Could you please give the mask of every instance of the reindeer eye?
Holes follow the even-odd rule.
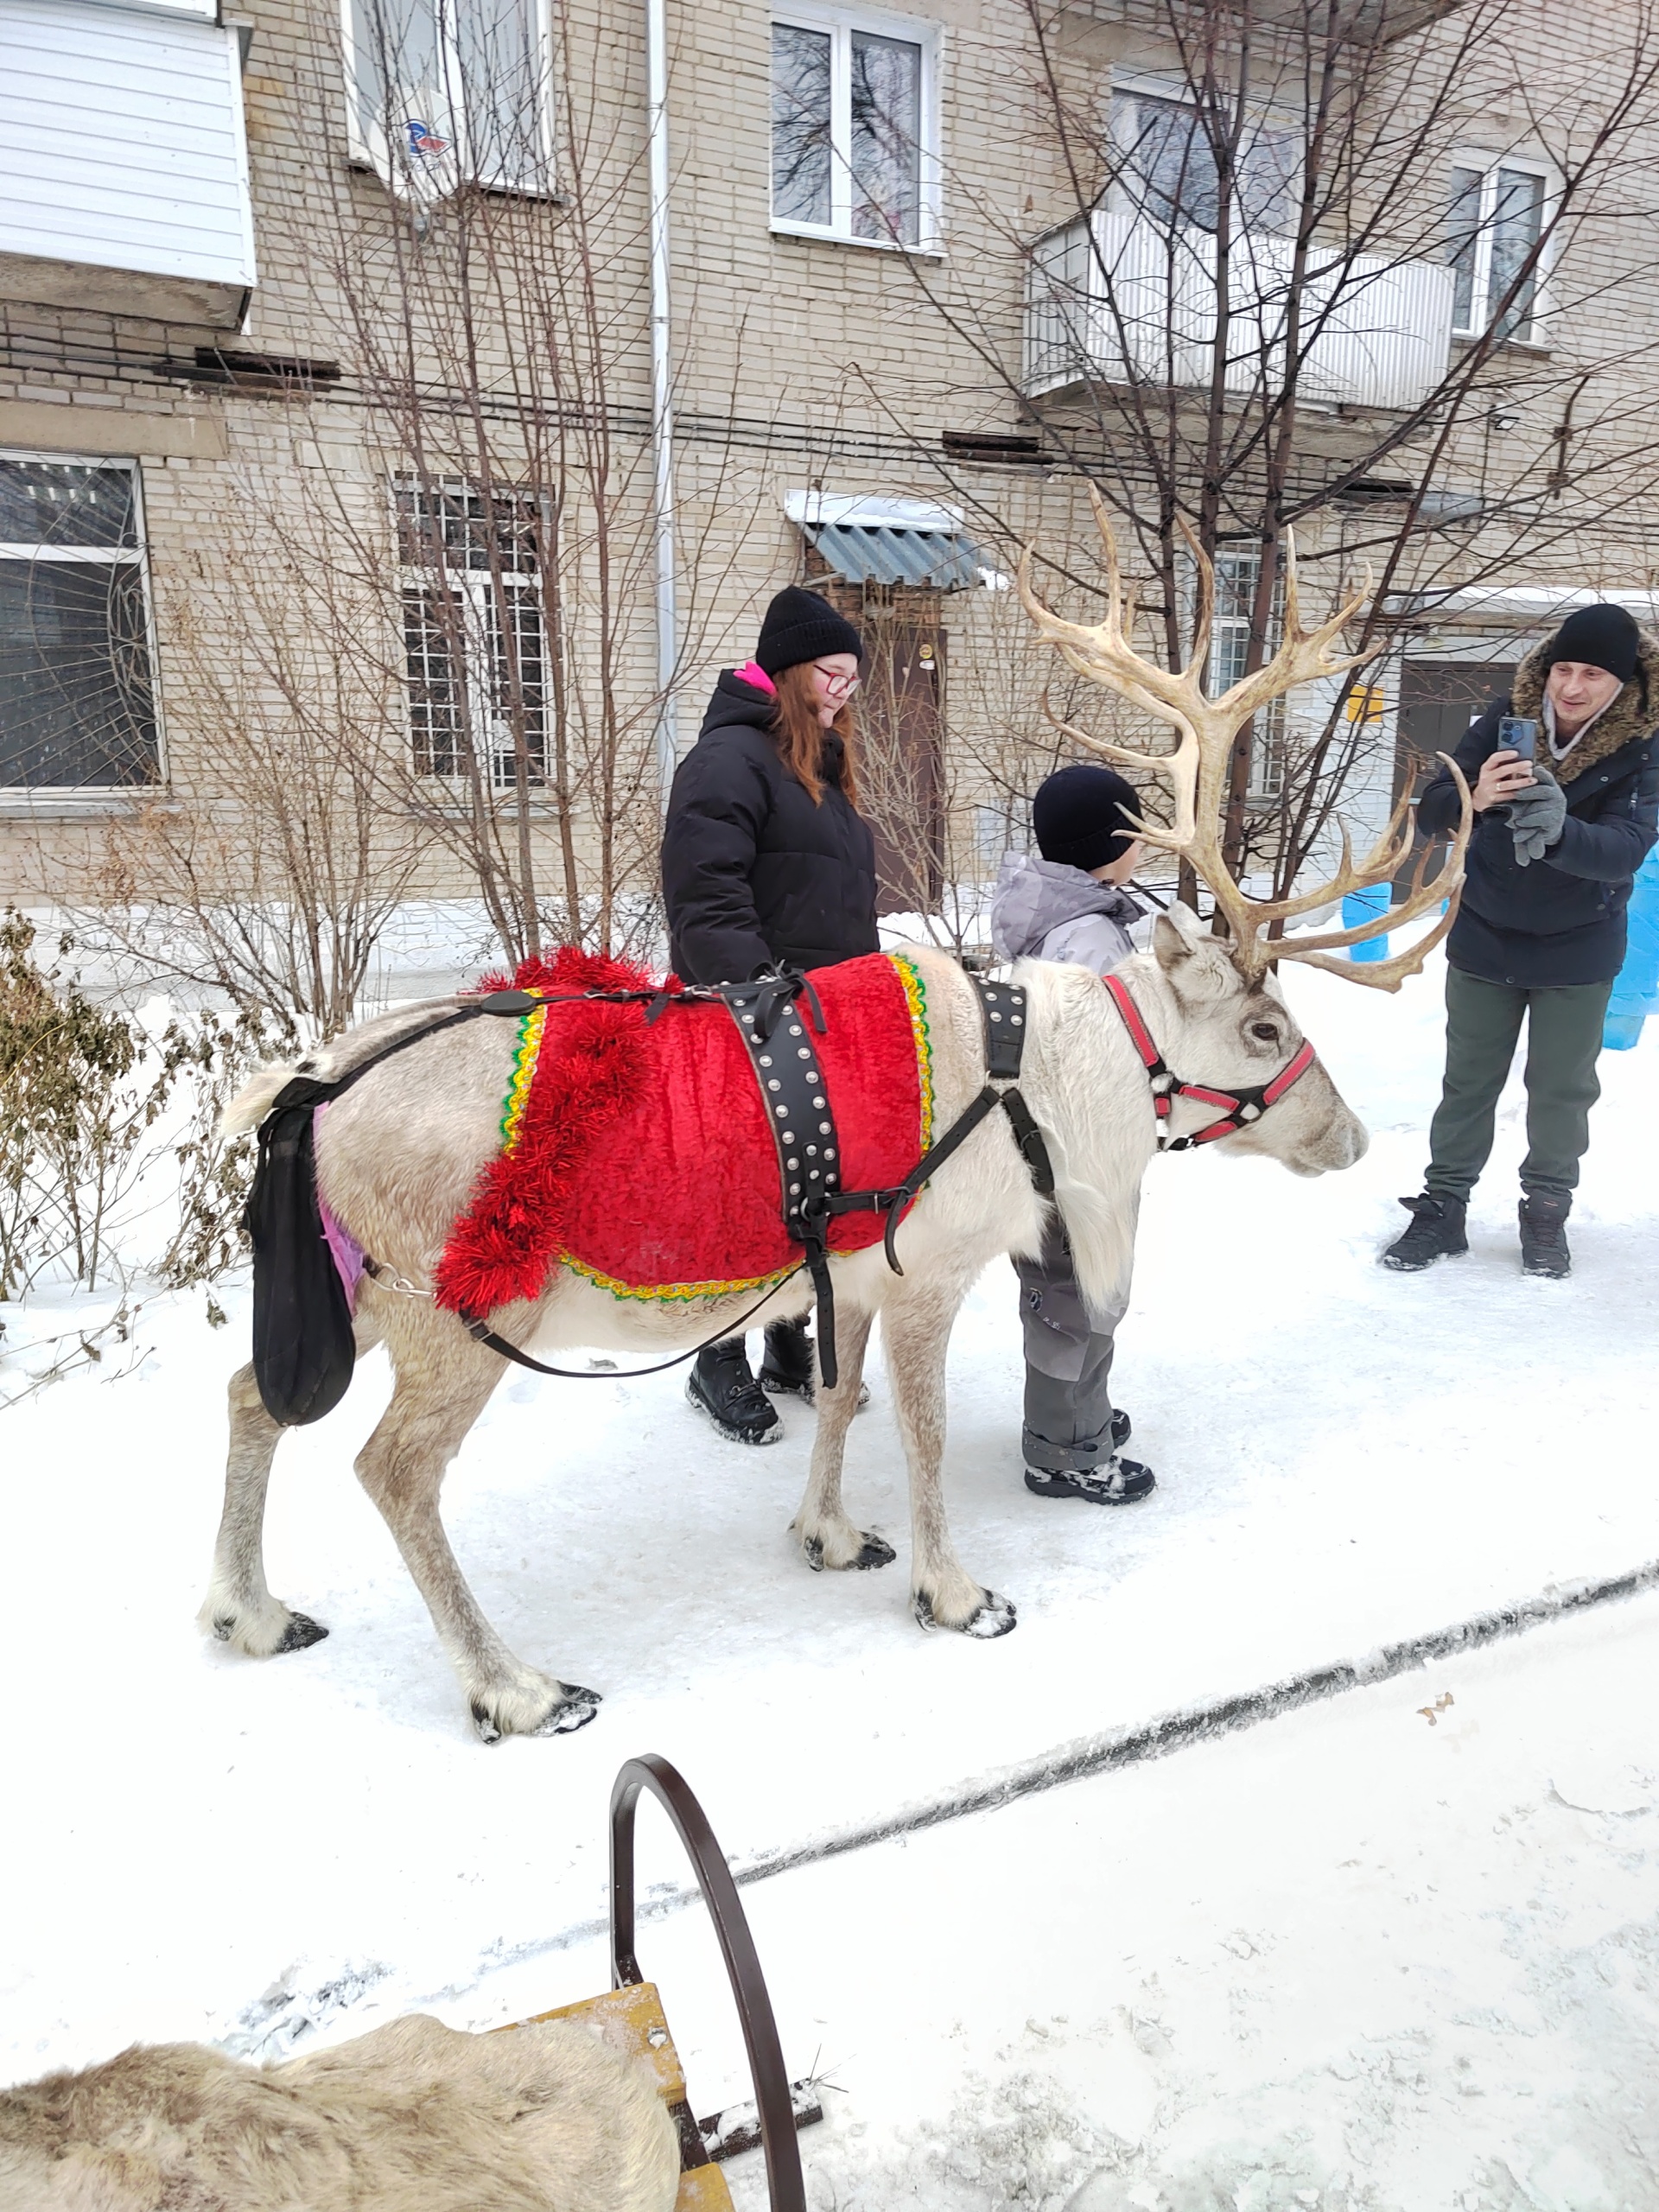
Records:
[[[1279,1033],[1274,1025],[1265,1020],[1251,1024],[1250,1033],[1257,1039],[1266,1042],[1277,1043]]]

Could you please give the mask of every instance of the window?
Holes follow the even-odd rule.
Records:
[[[1114,92],[1111,105],[1112,136],[1118,162],[1117,188],[1135,208],[1164,226],[1183,226],[1214,234],[1220,215],[1220,183],[1211,138],[1200,110],[1190,102],[1132,91]],[[1294,227],[1300,143],[1295,133],[1262,120],[1248,124],[1241,142],[1231,222],[1233,229],[1280,234]]]
[[[0,787],[70,790],[124,789],[154,782],[159,774],[158,731],[153,688],[149,596],[137,473],[133,464],[105,461],[77,461],[0,454]]]
[[[1243,677],[1249,650],[1251,614],[1261,575],[1261,556],[1251,550],[1223,550],[1215,556],[1215,604],[1206,683],[1209,696],[1214,699]],[[1286,769],[1287,733],[1284,697],[1281,695],[1255,716],[1247,798],[1251,804],[1269,804],[1282,795]],[[1276,651],[1283,628],[1283,573],[1275,582],[1266,651]]]
[[[1486,166],[1460,163],[1451,171],[1446,253],[1454,274],[1453,331],[1459,335],[1479,335],[1492,328],[1498,337],[1524,342],[1533,340],[1538,318],[1539,249],[1543,226],[1548,180],[1541,169],[1507,161]]]
[[[396,486],[407,696],[414,772],[423,779],[478,779],[497,791],[516,788],[521,750],[529,780],[540,784],[546,776],[548,671],[539,546],[544,507],[537,493],[455,486],[425,487]]]
[[[553,188],[544,0],[344,0],[352,147],[354,156],[373,167],[395,189],[434,194],[450,190],[462,176],[497,189],[549,194]]]
[[[773,21],[772,35],[772,217],[773,228],[880,245],[928,248],[933,241],[937,166],[931,156],[932,48],[929,35],[882,17],[813,16]]]

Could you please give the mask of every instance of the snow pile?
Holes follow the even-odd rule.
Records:
[[[1019,1632],[992,1646],[916,1631],[899,1569],[848,1578],[808,1574],[785,1535],[810,1450],[810,1414],[789,1406],[785,1442],[762,1454],[721,1445],[683,1402],[679,1376],[561,1384],[507,1376],[448,1478],[446,1522],[486,1611],[524,1656],[607,1693],[599,1721],[575,1738],[481,1748],[391,1540],[349,1473],[388,1387],[377,1359],[331,1421],[285,1441],[271,1491],[271,1585],[333,1630],[314,1650],[257,1666],[201,1640],[194,1627],[218,1509],[226,1376],[245,1353],[246,1288],[226,1290],[227,1329],[205,1326],[200,1293],[146,1302],[143,1364],[119,1382],[92,1368],[4,1414],[0,1569],[13,1936],[0,1977],[0,2078],[105,2055],[136,2037],[200,2036],[275,2055],[421,2005],[482,2026],[601,1987],[605,1799],[621,1758],[655,1748],[681,1766],[740,1864],[938,1798],[1049,1752],[1659,1554],[1656,1098],[1659,1038],[1606,1060],[1567,1284],[1519,1276],[1512,1210],[1522,1131],[1512,1089],[1463,1261],[1402,1279],[1374,1264],[1420,1178],[1439,1071],[1440,997],[1433,976],[1389,999],[1294,971],[1287,988],[1375,1143],[1360,1167],[1313,1183],[1211,1153],[1154,1164],[1117,1379],[1160,1491],[1125,1513],[1032,1499],[1019,1479],[1020,1357],[1012,1273],[989,1271],[952,1343],[949,1499],[963,1560],[1020,1606]],[[797,2075],[819,2063],[843,2091],[807,2145],[819,2212],[892,2206],[1139,2208],[1611,2208],[1652,2200],[1651,2064],[1655,1815],[1627,1686],[1651,1673],[1654,1604],[1647,1599],[1179,1756],[753,1886],[747,1892]],[[640,1953],[664,1983],[702,2113],[747,2093],[706,1929],[683,1913],[644,1926]],[[903,1463],[879,1365],[848,1457],[851,1510],[905,1542]],[[642,1880],[677,1891],[685,1871],[651,1815]]]

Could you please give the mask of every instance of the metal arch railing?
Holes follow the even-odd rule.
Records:
[[[634,1827],[639,1796],[647,1789],[661,1802],[687,1852],[715,1931],[744,2035],[762,2136],[772,2212],[807,2212],[791,2091],[772,2011],[752,1935],[728,1863],[696,1796],[672,1764],[657,1754],[631,1758],[620,1769],[613,1788],[610,1812],[611,1929],[613,1986],[619,1988],[645,1980],[635,1954]]]

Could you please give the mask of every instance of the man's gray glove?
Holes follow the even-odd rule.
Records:
[[[1517,865],[1523,867],[1538,859],[1561,837],[1567,807],[1564,791],[1549,771],[1534,763],[1535,782],[1507,803]]]

